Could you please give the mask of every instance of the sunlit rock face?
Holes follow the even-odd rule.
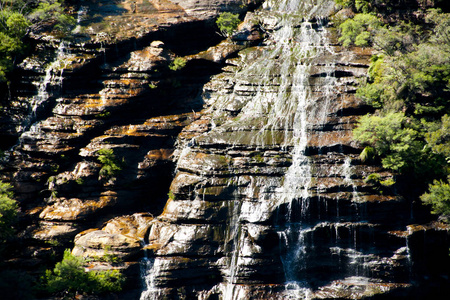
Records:
[[[255,23],[261,24],[267,37],[261,45],[240,51],[237,58],[229,59],[223,72],[213,77],[203,88],[204,109],[199,118],[184,129],[179,136],[177,152],[177,172],[170,186],[169,199],[162,214],[153,220],[147,240],[146,288],[140,299],[163,299],[182,295],[194,299],[356,299],[375,297],[410,297],[419,276],[414,265],[411,247],[411,233],[406,226],[416,220],[408,201],[389,189],[381,191],[363,181],[367,175],[377,172],[387,179],[393,176],[378,167],[363,164],[359,159],[360,147],[352,140],[352,130],[358,117],[368,112],[368,107],[354,96],[359,78],[365,76],[371,52],[366,49],[341,49],[327,18],[334,10],[333,1],[268,1],[252,16]],[[431,226],[429,243],[435,238],[447,241],[447,229]],[[445,246],[439,256],[446,265]]]
[[[45,32],[35,33],[36,52],[20,64],[17,82],[13,84],[13,104],[2,117],[0,125],[11,146],[3,162],[2,176],[13,183],[24,214],[21,230],[24,248],[18,255],[25,262],[38,264],[48,261],[53,252],[74,245],[72,253],[102,262],[115,257],[123,262],[115,265],[130,276],[135,299],[379,299],[385,297],[409,299],[431,292],[421,287],[442,287],[448,265],[448,228],[418,213],[413,202],[397,194],[395,189],[383,189],[363,182],[366,176],[377,171],[385,180],[394,176],[377,166],[362,163],[358,157],[362,149],[351,137],[357,118],[371,110],[354,96],[359,80],[365,76],[372,51],[368,49],[344,49],[339,46],[330,16],[336,12],[332,0],[269,0],[253,12],[248,12],[238,31],[225,41],[215,32],[214,19],[222,10],[243,14],[263,1],[206,0],[194,1],[73,1],[78,23],[71,42],[63,42]],[[105,165],[99,159],[101,149],[111,149],[121,170],[110,176],[104,175]],[[171,62],[180,55],[187,59],[186,67],[176,71],[170,69]],[[142,278],[136,265],[139,260],[141,265]]]
[[[243,14],[257,5],[262,1],[254,1],[246,5],[234,0],[214,1],[197,1],[202,10],[193,12],[188,11],[192,4],[185,8],[172,1],[71,1],[67,11],[72,11],[77,23],[70,36],[63,40],[49,31],[32,32],[29,37],[33,50],[18,66],[11,83],[11,104],[0,114],[1,149],[6,151],[2,164],[1,178],[12,183],[23,212],[20,234],[25,244],[14,254],[37,265],[51,257],[54,249],[61,250],[72,246],[74,241],[83,251],[73,251],[80,255],[100,257],[106,247],[125,260],[140,260],[143,234],[136,238],[101,230],[112,219],[118,216],[130,216],[143,211],[156,216],[163,210],[175,166],[173,155],[177,136],[182,129],[200,117],[203,101],[200,95],[202,87],[212,74],[217,74],[225,58],[244,47],[238,46],[229,51],[217,50],[223,54],[218,64],[212,59],[195,56],[220,42],[224,38],[216,33],[215,19],[222,10]],[[99,159],[101,149],[111,149],[120,171],[111,175],[105,175],[104,164]],[[181,70],[169,69],[175,57],[186,56],[187,65]],[[93,233],[84,231],[90,228],[99,229]]]

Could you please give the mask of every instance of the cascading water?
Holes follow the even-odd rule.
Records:
[[[278,195],[281,203],[286,205],[286,214],[281,217],[282,223],[280,227],[285,228],[279,232],[282,249],[285,248],[282,259],[286,280],[286,290],[285,295],[287,299],[293,299],[308,298],[310,293],[307,285],[295,276],[306,266],[305,255],[305,235],[310,229],[309,224],[304,222],[308,217],[311,194],[310,187],[312,175],[310,162],[306,152],[308,140],[308,131],[313,125],[310,119],[315,119],[315,125],[325,123],[326,119],[326,106],[317,110],[315,116],[310,114],[315,104],[310,96],[312,92],[309,82],[309,77],[312,60],[320,55],[332,55],[329,49],[323,26],[319,18],[314,29],[310,22],[303,22],[300,27],[299,34],[294,37],[294,41],[300,44],[294,53],[290,53],[290,56],[296,55],[294,71],[292,75],[292,90],[287,101],[297,103],[297,107],[294,115],[292,127],[292,164],[284,178],[284,184],[278,189]],[[287,8],[292,9],[296,7],[291,0]],[[323,94],[326,100],[328,94],[326,89]],[[329,70],[326,74],[326,78],[330,78]],[[324,87],[330,87],[329,83]]]
[[[40,106],[44,104],[49,98],[49,94],[48,89],[50,84],[60,90],[62,88],[63,78],[63,73],[65,66],[65,60],[67,57],[66,49],[67,49],[66,43],[62,41],[59,45],[57,50],[55,59],[51,62],[45,70],[45,75],[40,82],[33,82],[37,87],[38,92],[36,96],[32,100],[31,104],[33,117],[36,117],[36,113]]]
[[[40,132],[38,119],[40,114],[46,111],[52,99],[56,92],[60,92],[62,90],[63,80],[63,73],[69,59],[70,55],[67,50],[67,46],[65,42],[61,41],[56,51],[54,59],[51,61],[45,69],[45,74],[40,81],[33,82],[37,90],[37,94],[31,98],[30,105],[30,111],[21,128],[22,133],[19,139],[19,144],[26,139],[39,134]]]
[[[162,296],[162,289],[172,289],[170,274],[181,274],[168,257],[176,256],[186,260],[199,255],[192,264],[202,271],[198,264],[206,258],[194,251],[209,249],[208,255],[211,280],[206,280],[198,289],[204,292],[197,294],[198,299],[206,299],[213,294],[221,299],[235,300],[252,298],[257,285],[278,287],[276,299],[313,299],[319,284],[329,284],[330,280],[318,283],[308,276],[319,269],[329,267],[337,272],[331,278],[343,277],[356,284],[368,284],[366,267],[375,256],[360,249],[361,234],[367,234],[370,244],[371,225],[362,221],[359,211],[361,200],[354,177],[353,157],[347,156],[342,145],[347,141],[352,124],[339,113],[340,85],[343,79],[337,78],[339,60],[342,56],[329,40],[326,18],[335,5],[333,0],[286,0],[282,1],[266,1],[261,10],[254,12],[269,34],[263,46],[241,52],[236,71],[217,81],[227,87],[211,96],[205,95],[205,102],[211,113],[211,130],[197,137],[182,151],[178,161],[175,191],[182,199],[174,199],[156,223],[179,231],[181,224],[192,225],[192,240],[179,235],[168,240],[153,233],[152,247],[156,247],[154,263],[148,265],[146,291],[141,296],[141,300]],[[195,235],[195,227],[214,226],[214,247],[208,244],[200,233]],[[175,209],[177,200],[184,211],[191,207],[192,218]],[[274,274],[266,274],[263,266],[267,262]],[[211,206],[218,210],[215,218],[211,218]],[[209,218],[205,224],[200,221],[206,214]],[[317,243],[318,239],[325,239],[323,245]],[[207,161],[199,163],[200,157]],[[201,245],[197,250],[193,245]],[[331,111],[336,115],[330,118]]]
[[[89,8],[88,6],[81,5],[77,13],[76,26],[74,30],[72,31],[75,33],[80,33],[82,29],[81,26],[82,21],[86,18],[87,14],[88,14]]]

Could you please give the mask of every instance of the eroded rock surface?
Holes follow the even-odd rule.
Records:
[[[45,33],[36,33],[37,51],[21,63],[12,106],[2,116],[2,134],[15,143],[4,160],[2,176],[14,184],[24,214],[21,231],[23,250],[16,254],[23,262],[37,264],[47,261],[55,249],[74,244],[73,253],[97,260],[91,268],[120,268],[129,274],[143,300],[183,297],[190,299],[360,299],[380,296],[408,298],[423,281],[442,283],[448,264],[448,227],[417,214],[410,200],[396,194],[395,188],[383,188],[365,183],[364,178],[375,172],[388,179],[394,176],[377,165],[364,164],[359,158],[361,148],[351,137],[357,118],[370,110],[355,94],[357,84],[367,71],[371,49],[342,49],[327,17],[336,11],[332,0],[290,1],[265,1],[262,8],[247,14],[237,33],[225,40],[215,34],[214,19],[222,10],[243,14],[263,1],[206,0],[196,1],[139,0],[135,1],[80,1],[74,8],[80,17],[73,42],[64,43]],[[109,176],[99,158],[103,149],[111,150],[121,170]],[[170,63],[180,55],[186,59],[187,65],[181,70],[171,70]],[[140,286],[138,260],[146,273],[145,286]]]

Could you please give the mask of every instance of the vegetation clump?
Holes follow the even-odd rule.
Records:
[[[13,199],[12,187],[9,183],[5,183],[0,180],[0,243],[6,242],[9,237],[13,234],[13,225],[16,219],[18,211],[18,206],[17,201]]]
[[[99,174],[100,178],[107,181],[112,180],[118,175],[123,168],[124,164],[124,160],[119,160],[114,153],[113,149],[104,148],[97,151],[98,156],[98,160],[102,165]]]
[[[42,279],[42,289],[44,293],[48,293],[56,295],[96,294],[101,294],[109,292],[117,292],[121,291],[125,278],[118,270],[96,271],[86,271],[84,259],[71,254],[69,249],[66,248],[62,261],[57,263],[53,270],[47,270]]]
[[[372,32],[376,31],[381,25],[381,23],[375,15],[371,14],[357,14],[354,18],[350,18],[345,21],[340,25],[341,35],[339,40],[345,48],[353,44],[357,46],[369,46],[373,44],[373,36]]]
[[[221,13],[216,22],[221,34],[226,37],[231,36],[231,35],[237,28],[240,23],[240,20],[238,14],[234,14],[229,12],[223,12],[225,13]]]
[[[187,60],[185,58],[181,57],[177,57],[170,63],[169,68],[169,69],[173,71],[177,71],[180,70],[186,66]]]
[[[372,46],[377,52],[372,58],[366,81],[362,83],[357,92],[358,96],[374,108],[374,112],[360,118],[358,125],[354,131],[354,138],[366,146],[361,156],[362,160],[372,161],[376,158],[380,160],[384,168],[395,171],[398,176],[415,188],[416,192],[422,193],[429,190],[420,197],[424,203],[432,205],[432,212],[439,214],[446,218],[450,217],[450,190],[449,185],[450,165],[450,15],[437,8],[423,10],[419,13],[426,18],[410,18],[390,23],[384,21],[389,19],[382,13],[394,11],[395,6],[388,1],[346,0],[336,0],[336,3],[353,10],[354,16],[342,22],[339,26],[341,34],[340,40],[344,46]],[[372,147],[371,153],[366,151]]]

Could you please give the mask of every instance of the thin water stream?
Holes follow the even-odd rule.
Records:
[[[297,275],[305,265],[305,237],[312,225],[305,222],[308,218],[312,172],[310,159],[306,152],[311,128],[319,126],[326,122],[328,97],[332,94],[334,64],[328,62],[322,67],[324,76],[321,80],[323,90],[317,91],[311,83],[311,69],[317,65],[317,60],[334,54],[327,37],[326,21],[321,14],[329,11],[334,1],[300,0],[285,0],[283,1],[267,1],[260,13],[266,17],[275,18],[277,23],[261,56],[236,74],[237,82],[242,82],[256,87],[254,97],[242,107],[239,116],[239,123],[249,125],[254,130],[253,124],[261,124],[256,134],[251,138],[251,143],[257,150],[279,144],[286,155],[291,157],[291,164],[283,178],[261,180],[257,177],[252,178],[252,186],[257,185],[258,191],[267,191],[275,189],[275,199],[264,198],[271,193],[256,193],[252,190],[240,191],[241,199],[230,200],[229,216],[227,221],[228,227],[223,248],[227,251],[227,271],[223,274],[225,282],[219,287],[222,299],[227,300],[247,299],[239,278],[239,271],[248,267],[248,261],[256,254],[244,249],[249,230],[254,230],[247,222],[265,222],[267,214],[283,207],[284,215],[279,216],[277,223],[285,280],[284,299],[308,299],[311,290]],[[141,295],[141,300],[150,299],[148,292],[152,290],[152,273],[157,272],[154,265],[152,270],[148,271],[146,291]],[[238,139],[234,141],[234,145],[239,145],[243,141]],[[242,131],[241,138],[245,138],[244,129],[236,129]],[[253,209],[247,209],[249,201]],[[280,134],[283,138],[280,143]]]

